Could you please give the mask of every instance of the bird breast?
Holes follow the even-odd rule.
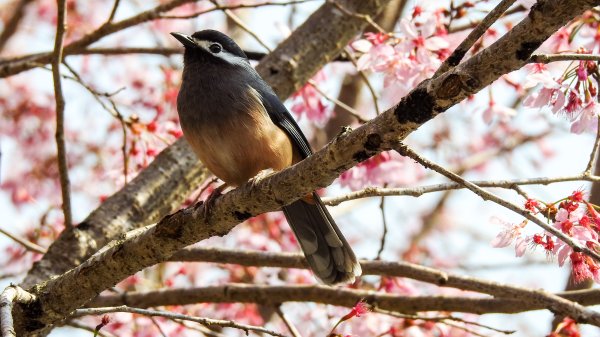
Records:
[[[292,164],[294,158],[292,144],[286,133],[272,122],[260,98],[260,94],[249,85],[246,90],[236,93],[228,93],[235,96],[228,106],[210,104],[181,107],[180,115],[181,125],[186,139],[198,157],[211,172],[229,185],[236,186],[243,184],[262,170],[269,169],[280,170]]]

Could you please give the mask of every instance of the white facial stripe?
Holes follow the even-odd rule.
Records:
[[[247,65],[247,61],[245,59],[238,56],[230,53],[222,47],[220,43],[210,41],[202,40],[197,40],[193,40],[202,48],[214,56],[219,58],[233,65],[238,65],[243,66]],[[212,44],[216,44],[220,46],[222,50],[218,53],[211,52],[209,48]]]

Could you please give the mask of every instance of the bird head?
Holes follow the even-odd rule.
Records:
[[[228,36],[216,30],[202,30],[190,35],[174,32],[170,34],[181,42],[185,48],[184,59],[184,64],[201,63],[221,65],[234,65],[247,66],[249,63],[247,56],[239,46]]]

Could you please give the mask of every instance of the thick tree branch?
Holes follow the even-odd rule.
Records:
[[[38,295],[37,316],[30,312],[19,318],[22,327],[45,326],[56,321],[93,298],[100,292],[126,277],[146,267],[164,260],[183,247],[214,235],[224,235],[238,223],[254,215],[277,209],[317,188],[327,186],[343,171],[383,150],[387,150],[419,126],[468,96],[480,90],[502,75],[523,66],[533,51],[549,36],[572,18],[598,3],[592,0],[554,0],[536,4],[527,17],[497,42],[447,73],[421,84],[397,105],[355,131],[343,133],[325,148],[307,159],[279,173],[260,181],[245,185],[217,199],[211,211],[211,217],[207,219],[202,204],[178,212],[163,219],[156,225],[129,235],[125,238],[115,242],[76,268],[35,288],[34,292]],[[268,79],[279,73],[294,74],[297,64],[293,59],[275,60],[282,68],[270,67]],[[593,313],[583,312],[576,318],[581,321],[593,321],[600,324]],[[290,46],[289,38],[281,47],[293,51],[296,46]],[[330,25],[316,25],[321,29]],[[339,40],[332,44],[344,45]],[[287,83],[284,88],[294,89]],[[553,306],[558,312],[564,309]],[[328,17],[329,24],[334,16]],[[312,17],[301,28],[311,21]]]
[[[65,229],[47,250],[43,258],[35,263],[23,282],[22,287],[30,287],[55,275],[60,274],[80,264],[100,248],[123,233],[159,220],[163,216],[175,210],[190,192],[208,176],[207,172],[200,164],[184,139],[180,139],[173,145],[159,154],[151,164],[134,179],[122,189],[110,197],[95,210],[78,226]]]
[[[90,303],[90,307],[97,307],[127,305],[143,308],[170,305],[181,305],[201,303],[254,303],[270,306],[280,303],[291,302],[312,302],[353,308],[357,301],[363,299],[381,309],[405,313],[412,313],[428,311],[436,311],[461,312],[482,314],[491,313],[518,313],[526,311],[548,309],[545,305],[538,302],[532,302],[515,297],[493,298],[489,297],[475,298],[471,296],[404,296],[360,289],[337,288],[317,285],[288,285],[282,286],[235,284],[228,285],[181,289],[165,289],[156,291],[140,292],[132,292],[116,295],[106,295],[100,296]],[[600,290],[594,290],[575,291],[552,294],[571,302],[586,306],[600,304]]]

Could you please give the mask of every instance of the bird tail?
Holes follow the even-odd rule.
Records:
[[[362,271],[354,253],[351,248],[317,194],[313,193],[309,198],[301,199],[289,205],[283,207],[283,211],[290,225],[298,240],[311,269],[317,278],[325,284],[348,283],[354,282],[356,276],[360,276]]]

